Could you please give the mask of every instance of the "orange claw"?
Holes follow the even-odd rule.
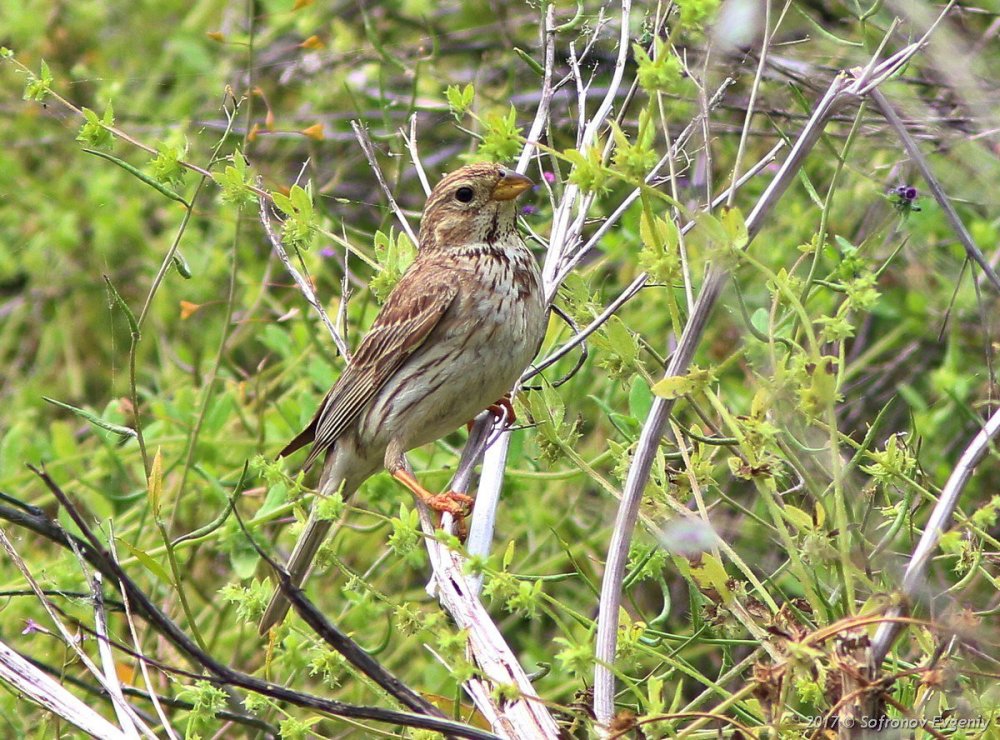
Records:
[[[509,392],[497,401],[486,409],[491,412],[497,421],[503,420],[503,428],[508,429],[516,422],[517,418],[511,399]]]
[[[485,410],[490,412],[494,418],[494,423],[503,420],[503,430],[509,429],[516,421],[517,417],[513,407],[510,394],[508,393],[494,403],[489,405]],[[467,431],[471,431],[475,419],[467,421],[466,425]]]
[[[433,510],[443,513],[451,513],[454,517],[459,518],[466,516],[470,513],[474,498],[468,495],[454,491],[449,491],[433,495],[424,501]]]
[[[430,508],[442,514],[449,513],[454,516],[456,531],[460,539],[464,541],[467,532],[464,519],[471,511],[474,498],[460,492],[452,491],[437,494],[433,494],[428,491],[404,468],[391,473],[393,477],[399,481]]]

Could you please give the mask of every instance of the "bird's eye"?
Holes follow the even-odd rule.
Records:
[[[463,203],[469,203],[473,199],[474,195],[473,189],[470,187],[464,186],[457,189],[455,196],[457,200]]]

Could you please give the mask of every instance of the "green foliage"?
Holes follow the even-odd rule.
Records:
[[[393,704],[294,615],[266,638],[255,629],[275,584],[246,534],[283,562],[310,512],[335,525],[304,591],[321,612],[399,678],[458,717],[475,716],[459,682],[481,671],[467,658],[468,637],[425,592],[430,569],[411,496],[381,472],[350,497],[316,492],[319,467],[302,472],[303,452],[275,461],[276,454],[309,420],[346,364],[273,254],[257,220],[258,186],[273,200],[291,256],[353,348],[418,251],[399,227],[349,127],[357,119],[370,134],[388,187],[414,225],[426,197],[403,132],[415,116],[416,149],[431,184],[464,161],[517,159],[542,98],[540,14],[555,14],[552,114],[527,169],[539,187],[519,201],[540,262],[566,191],[583,190],[590,210],[563,214],[595,243],[559,288],[556,303],[583,330],[645,271],[649,280],[586,338],[582,369],[564,380],[583,353],[577,345],[519,392],[493,552],[466,560],[465,572],[482,578],[487,609],[569,736],[590,736],[597,605],[618,503],[653,404],[673,404],[664,435],[655,445],[626,569],[615,672],[618,718],[636,717],[648,738],[715,732],[725,720],[745,734],[797,737],[818,730],[803,719],[834,712],[847,665],[835,647],[860,618],[875,619],[899,599],[900,574],[966,445],[996,406],[996,291],[967,258],[909,156],[871,107],[842,107],[750,242],[746,220],[789,148],[737,190],[729,207],[706,207],[781,141],[796,139],[833,70],[864,66],[895,17],[883,4],[798,4],[770,16],[774,40],[796,75],[755,78],[763,18],[744,19],[752,54],[722,56],[716,0],[684,0],[655,12],[633,5],[621,88],[609,99],[611,116],[584,141],[568,43],[574,42],[588,117],[600,108],[620,51],[618,12],[598,3],[485,5],[402,0],[349,15],[323,3],[259,3],[249,21],[220,0],[117,5],[42,1],[4,4],[0,76],[4,103],[0,223],[0,490],[75,527],[28,465],[44,464],[152,601],[221,661],[278,685],[371,707]],[[883,666],[890,715],[996,712],[991,643],[1000,514],[995,444],[971,474],[913,605],[915,621]],[[988,43],[992,15],[968,12],[947,29],[969,54],[966,80],[953,87],[932,42],[883,90],[899,109],[976,243],[993,259],[1000,226],[992,193],[1000,174],[980,101],[995,99],[1000,57]],[[359,725],[157,668],[178,663],[178,653],[133,614],[155,688],[194,707],[164,706],[174,728],[188,736],[359,737],[407,729]],[[56,669],[69,690],[94,679],[57,638],[27,584],[10,559],[0,558],[5,644]],[[69,627],[94,624],[87,576],[74,555],[5,520],[1,526]],[[666,373],[711,266],[726,268],[727,282],[686,372]],[[407,456],[428,491],[446,491],[466,436],[460,430]],[[65,724],[8,690],[0,693],[4,737],[50,736]],[[130,642],[113,583],[105,579],[110,634]],[[540,358],[570,340],[574,332],[553,317]],[[927,25],[903,18],[894,38],[920,38]],[[219,712],[244,711],[268,729],[237,726]],[[111,705],[80,690],[78,695],[114,722]],[[701,120],[722,79],[734,83]],[[514,700],[520,692],[502,682],[494,696]],[[156,716],[146,699],[128,697],[145,716]],[[929,99],[954,106],[945,123]],[[133,658],[114,653],[123,678]],[[462,552],[457,537],[433,536]],[[745,127],[752,90],[756,113]]]
[[[274,203],[286,217],[282,225],[282,242],[285,247],[297,250],[308,250],[313,243],[317,227],[311,185],[307,184],[306,188],[296,185],[292,185],[288,196],[275,192],[271,194]]]
[[[584,192],[599,195],[607,193],[612,187],[609,174],[604,168],[602,154],[603,146],[599,143],[587,148],[585,152],[581,152],[575,149],[567,149],[563,151],[563,156],[573,165],[569,175],[569,182],[577,186]]]
[[[254,203],[254,195],[251,189],[253,175],[243,154],[238,149],[231,157],[232,165],[226,166],[222,173],[215,174],[215,180],[221,191],[223,201],[233,206],[248,205]]]
[[[488,114],[484,121],[485,131],[477,152],[477,157],[487,161],[503,162],[511,160],[520,152],[522,145],[521,131],[516,122],[518,112],[512,105],[506,114],[494,113]]]
[[[400,504],[399,516],[391,519],[392,533],[387,542],[389,548],[399,556],[405,558],[415,553],[419,554],[418,546],[421,540],[418,511],[414,509],[408,509],[405,504]]]
[[[224,586],[219,592],[223,599],[235,605],[238,618],[247,623],[256,623],[262,616],[273,591],[273,585],[253,578],[248,586],[240,586],[231,583]]]
[[[677,227],[673,220],[652,215],[644,208],[640,228],[642,248],[638,256],[638,265],[650,275],[653,282],[672,283],[681,277],[681,258],[679,250],[680,239]]]
[[[649,116],[644,113],[640,118],[639,134],[634,141],[630,141],[623,131],[616,124],[612,124],[612,132],[615,144],[613,159],[614,168],[628,179],[638,182],[642,181],[659,159],[657,152],[652,148],[655,130],[650,124]]]
[[[606,370],[612,379],[627,379],[634,374],[639,359],[640,349],[636,338],[618,317],[611,317],[601,332],[594,337],[593,344],[603,351],[600,366]]]
[[[405,233],[401,232],[396,235],[391,228],[387,234],[379,231],[374,234],[374,249],[375,257],[380,267],[379,273],[371,279],[369,286],[378,301],[383,302],[416,256],[416,247]]]
[[[183,183],[186,171],[180,162],[186,156],[188,149],[187,141],[181,136],[180,140],[160,143],[157,147],[157,156],[150,161],[149,168],[150,173],[157,182],[174,187],[178,187]]]
[[[677,0],[677,5],[680,11],[680,21],[682,26],[688,30],[700,31],[715,15],[720,4],[720,0]]]
[[[205,680],[199,680],[192,685],[185,687],[180,693],[180,698],[193,704],[188,716],[185,732],[186,737],[193,737],[210,728],[216,714],[226,708],[228,697],[225,691]]]
[[[449,85],[446,91],[447,100],[452,113],[457,120],[461,120],[471,107],[475,96],[475,90],[471,83],[461,87],[454,85]]]
[[[680,60],[673,54],[665,41],[658,38],[655,42],[654,53],[652,58],[641,45],[633,44],[633,54],[638,65],[637,78],[640,85],[647,93],[651,94],[659,92],[673,92],[681,78],[682,68]]]
[[[40,72],[38,76],[29,73],[28,78],[23,91],[23,99],[33,101],[40,102],[44,100],[46,96],[50,94],[53,81],[53,76],[47,63],[43,59],[40,63]],[[9,58],[11,56],[8,52],[4,56]]]
[[[85,121],[75,139],[85,146],[97,149],[109,149],[113,146],[114,137],[110,129],[115,123],[112,105],[109,103],[103,116],[99,118],[95,112],[87,108],[82,109]]]

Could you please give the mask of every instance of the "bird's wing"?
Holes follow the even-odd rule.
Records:
[[[423,343],[451,305],[458,290],[456,282],[445,278],[437,269],[423,270],[417,268],[407,272],[392,291],[344,372],[324,399],[310,424],[278,454],[283,457],[313,441],[314,445],[306,462],[306,468],[344,432],[398,369]]]

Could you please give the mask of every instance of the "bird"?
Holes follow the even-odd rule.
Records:
[[[408,469],[404,453],[441,438],[489,406],[495,411],[497,404],[509,410],[509,393],[542,344],[549,318],[541,276],[535,259],[517,230],[516,199],[534,185],[531,179],[497,163],[468,164],[443,177],[427,198],[420,224],[417,255],[385,300],[372,325],[308,425],[279,452],[281,458],[311,444],[303,469],[324,457],[316,495],[352,495],[366,479],[383,468],[432,509],[463,516],[473,500],[460,492],[430,493]],[[332,523],[315,516],[315,506],[285,568],[294,587],[301,587]],[[290,606],[280,587],[276,590],[258,626],[262,636],[283,620]]]

